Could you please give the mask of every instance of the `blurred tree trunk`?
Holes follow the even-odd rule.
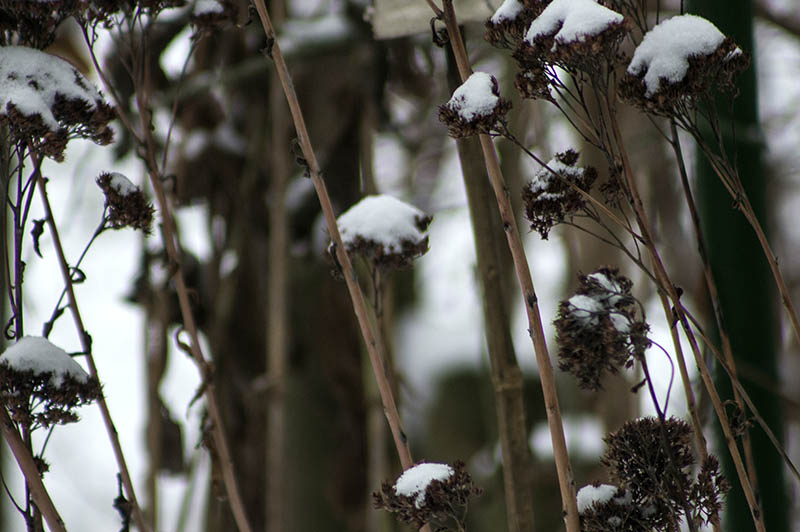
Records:
[[[705,159],[700,156],[696,164],[699,206],[713,274],[719,289],[722,310],[741,381],[767,423],[779,438],[783,437],[783,420],[779,397],[773,391],[779,389],[778,364],[779,313],[775,287],[766,260],[753,232],[741,214],[732,208],[732,200]],[[723,132],[730,136],[730,124],[736,125],[736,147],[731,136],[725,139],[729,156],[734,157],[743,185],[762,224],[768,225],[766,197],[768,177],[763,164],[756,87],[756,64],[739,77],[738,86],[740,93],[731,112],[728,102],[720,101],[717,105]],[[762,430],[756,427],[751,430],[753,452],[757,474],[757,495],[763,509],[766,528],[771,531],[789,531],[789,506],[785,483],[783,462]],[[689,10],[713,21],[723,33],[732,37],[740,47],[754,55],[752,4],[749,0],[722,3],[711,0],[691,0]],[[734,486],[726,503],[725,528],[732,531],[748,531],[754,528],[744,496],[737,483],[735,470],[724,444],[717,447],[726,474]],[[723,400],[732,398],[731,386],[725,372],[718,368],[715,380]],[[724,441],[722,433],[718,430],[718,441]]]

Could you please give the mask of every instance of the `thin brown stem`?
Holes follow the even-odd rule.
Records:
[[[413,462],[406,435],[402,426],[394,395],[386,372],[383,340],[377,327],[374,316],[370,314],[364,295],[359,285],[351,262],[345,250],[325,182],[322,178],[319,165],[312,147],[303,116],[289,72],[279,45],[275,38],[275,32],[267,9],[263,0],[253,0],[268,39],[272,43],[271,54],[287,100],[298,137],[300,146],[308,165],[308,169],[324,214],[329,234],[335,248],[335,253],[342,271],[368,352],[397,451],[404,469],[412,466]]]
[[[566,527],[568,532],[579,532],[580,526],[573,475],[566,443],[551,360],[549,355],[537,298],[524,249],[517,225],[507,188],[500,168],[497,152],[490,136],[482,133],[479,138],[486,166],[495,196],[523,298],[535,355],[537,362],[554,454]],[[472,74],[467,52],[458,27],[452,0],[443,0],[444,16],[451,45],[455,56],[462,82]]]
[[[71,313],[87,363],[91,377],[100,381],[93,355],[90,337],[84,326],[74,291],[72,277],[46,191],[46,183],[39,170],[39,166],[36,156],[32,154],[36,168],[36,179],[45,213],[47,223],[53,242],[66,290]],[[104,394],[101,393],[97,401],[106,430],[110,440],[126,494],[132,506],[134,520],[142,531],[150,531],[138,502],[117,431],[110,413]]]

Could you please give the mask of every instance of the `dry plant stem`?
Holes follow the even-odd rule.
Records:
[[[17,431],[4,406],[0,411],[0,429],[26,479],[26,484],[29,488],[36,506],[42,514],[52,532],[66,532],[66,528],[44,485],[38,469],[30,452]]]
[[[39,162],[34,154],[31,154],[36,168],[36,179],[45,213],[47,223],[54,245],[67,294],[70,310],[89,369],[90,376],[100,381],[96,365],[93,357],[91,343],[88,332],[84,326],[75,295],[69,266],[61,243],[58,229],[50,205],[46,190],[46,183],[39,170]],[[101,393],[97,401],[112,447],[128,500],[131,504],[134,520],[142,532],[152,530],[145,521],[143,513],[137,499],[120,441],[104,395]]]
[[[565,525],[568,532],[579,532],[580,526],[573,475],[568,453],[550,356],[549,356],[536,294],[507,188],[505,184],[494,145],[489,135],[481,134],[479,137],[486,166],[495,196],[523,298],[529,325],[529,330],[537,362],[553,449],[562,501]],[[445,24],[462,81],[466,81],[471,73],[468,55],[458,27],[452,0],[444,0],[443,4]]]
[[[669,142],[674,152],[678,166],[682,186],[690,214],[698,246],[698,251],[703,267],[703,272],[717,325],[727,370],[732,381],[738,381],[735,362],[721,307],[718,290],[712,273],[699,217],[685,166],[676,124],[674,120],[670,120],[670,137]],[[749,479],[754,491],[759,492],[749,429],[741,436]],[[735,403],[742,412],[746,411],[738,388],[734,385],[733,390]]]
[[[403,468],[411,467],[413,463],[406,435],[403,430],[399,414],[384,363],[384,345],[373,316],[370,315],[366,301],[359,285],[351,262],[345,250],[337,225],[336,219],[324,181],[321,176],[319,164],[312,148],[305,123],[289,73],[278,43],[275,39],[275,33],[266,7],[263,0],[253,0],[268,39],[272,43],[271,54],[289,106],[303,155],[307,162],[309,171],[322,208],[330,237],[335,247],[335,252],[343,273],[370,359],[378,385],[385,412]]]
[[[669,277],[655,245],[654,241],[643,205],[622,140],[617,121],[612,117],[611,124],[614,138],[622,159],[623,171],[631,196],[631,205],[636,215],[645,244],[651,256],[656,277],[667,317],[673,316],[673,309],[689,343],[704,384],[708,392],[726,439],[726,443],[729,449],[757,531],[766,532],[762,515],[758,508],[758,503],[748,477],[723,405],[714,385],[692,330],[682,309],[676,289]],[[663,293],[667,294],[673,305],[671,310]],[[679,359],[683,355],[677,354]]]
[[[192,309],[178,251],[178,236],[172,215],[172,211],[156,166],[154,145],[150,129],[146,102],[142,98],[141,93],[137,90],[137,95],[146,145],[145,157],[151,184],[154,190],[162,219],[163,240],[174,272],[173,275],[184,327],[191,339],[190,346],[191,355],[202,376],[207,409],[212,423],[211,431],[217,456],[222,473],[228,499],[236,524],[240,532],[251,532],[251,528],[245,512],[243,500],[237,486],[232,459],[225,435],[222,417],[218,404],[211,366],[206,359],[199,342],[199,336]]]

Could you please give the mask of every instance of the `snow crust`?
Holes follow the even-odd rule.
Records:
[[[580,179],[586,170],[582,167],[571,166],[564,163],[557,158],[553,158],[547,163],[546,167],[538,171],[534,176],[529,185],[529,190],[533,193],[541,193],[537,198],[544,199],[559,199],[564,193],[544,192],[558,177],[553,172],[559,175],[576,180]]]
[[[417,244],[424,239],[426,235],[417,228],[417,221],[426,216],[422,211],[389,195],[375,195],[366,197],[340,216],[337,220],[342,239],[345,246],[354,243],[357,238],[382,244],[385,253],[402,253],[402,243],[407,240]]]
[[[451,98],[446,105],[458,113],[464,121],[469,122],[476,118],[491,115],[499,102],[499,97],[492,92],[494,85],[493,77],[489,74],[484,72],[474,72],[465,82],[454,91]]]
[[[504,0],[503,4],[495,11],[490,20],[494,24],[498,24],[508,20],[514,20],[523,9],[523,4],[518,0]]]
[[[131,182],[125,175],[117,172],[111,172],[110,177],[109,186],[113,189],[121,196],[127,196],[138,191],[138,187]]]
[[[571,313],[576,317],[587,323],[595,323],[597,320],[597,315],[604,311],[604,305],[596,299],[590,296],[579,294],[573,296],[568,300],[570,305],[576,309]]]
[[[57,93],[71,100],[77,99],[85,101],[90,109],[95,109],[97,101],[101,101],[101,96],[88,80],[74,67],[64,59],[30,48],[18,46],[0,47],[0,115],[6,114],[8,104],[13,104],[25,116],[40,115],[46,126],[52,131],[57,131],[60,126],[52,111]]]
[[[578,512],[582,513],[595,503],[600,504],[607,502],[613,498],[617,491],[617,487],[612,485],[605,484],[601,484],[598,486],[588,485],[581,488],[577,494],[577,500]]]
[[[687,14],[673,17],[662,22],[647,33],[635,50],[632,60],[626,71],[630,74],[637,76],[645,72],[644,81],[646,88],[645,96],[650,98],[660,90],[662,78],[670,84],[679,83],[685,76],[689,66],[688,59],[693,56],[704,56],[712,54],[722,43],[725,37],[713,23],[699,16]]]
[[[194,6],[192,11],[193,15],[197,16],[213,14],[220,14],[224,13],[224,9],[218,0],[197,0]]]
[[[555,35],[555,41],[552,49],[554,52],[558,45],[585,41],[586,38],[599,34],[610,26],[623,22],[624,16],[599,4],[594,0],[553,0],[535,20],[530,25],[525,37],[526,41],[532,44],[537,38]]]
[[[6,349],[0,357],[0,363],[12,369],[19,371],[32,371],[37,374],[53,374],[49,382],[56,387],[60,387],[65,377],[70,375],[73,379],[86,383],[90,377],[81,366],[63,350],[42,337],[25,336]]]
[[[420,509],[424,503],[426,490],[433,480],[444,481],[448,479],[454,474],[454,470],[447,464],[435,463],[421,463],[406,470],[397,480],[394,486],[395,494],[410,497],[415,497],[415,506]]]

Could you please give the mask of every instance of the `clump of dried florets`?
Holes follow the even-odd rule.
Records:
[[[213,31],[221,26],[225,23],[235,19],[237,11],[236,6],[231,0],[197,0],[190,15],[190,22],[197,28],[199,32],[209,32]]]
[[[346,252],[362,256],[372,265],[383,270],[392,270],[408,267],[416,259],[428,250],[428,236],[426,232],[432,218],[413,206],[387,195],[367,196],[340,216],[337,221]]]
[[[30,1],[13,0],[0,2],[0,45],[6,46],[11,44],[29,46],[33,48],[42,49],[50,45],[55,38],[55,32],[61,22],[78,12],[80,5],[79,0],[50,0]]]
[[[496,130],[498,125],[511,107],[511,103],[501,98],[497,80],[489,74],[482,72],[475,72],[460,86],[454,91],[450,100],[439,108],[439,120],[447,124],[449,135],[455,138],[465,137]]]
[[[553,0],[530,24],[514,55],[523,70],[545,72],[549,66],[557,66],[571,72],[599,73],[604,66],[617,60],[618,46],[629,30],[630,24],[624,16],[592,0]]]
[[[30,147],[61,161],[67,141],[72,138],[88,138],[99,144],[109,144],[114,136],[109,124],[115,115],[114,109],[105,102],[101,95],[83,75],[68,62],[58,57],[32,48],[17,46],[0,47],[0,122],[8,124],[13,140],[27,142]]]
[[[78,418],[75,408],[92,402],[101,396],[100,382],[90,376],[65,352],[44,338],[27,336],[7,348],[0,358],[0,400],[16,422],[34,428],[76,422]]]
[[[710,21],[694,15],[680,15],[662,22],[646,34],[637,48],[624,76],[620,83],[620,94],[626,100],[650,112],[670,116],[695,107],[698,100],[711,94],[712,89],[732,93],[735,89],[734,78],[749,66],[749,56],[735,45],[732,39],[725,37]]]
[[[127,227],[141,230],[148,235],[151,231],[154,209],[140,188],[135,185],[122,174],[114,172],[112,173],[103,173],[97,178],[96,182],[105,195],[108,212],[108,220],[112,227],[116,229]]]
[[[649,327],[640,315],[641,306],[631,294],[632,282],[613,268],[601,268],[588,275],[579,275],[580,284],[574,295],[567,300],[561,301],[555,324],[559,349],[559,368],[574,375],[582,388],[596,390],[602,388],[601,380],[606,372],[615,374],[623,367],[630,367],[636,359],[642,358],[650,343],[647,335]]]
[[[485,24],[486,28],[485,39],[494,46],[504,48],[514,48],[519,44],[531,22],[539,15],[546,6],[546,2],[542,0],[505,0]]]
[[[692,469],[696,462],[691,450],[692,430],[686,422],[673,417],[662,421],[655,417],[645,417],[627,423],[617,431],[605,437],[606,450],[600,461],[609,468],[611,477],[630,494],[633,504],[641,507],[643,516],[647,518],[649,530],[672,530],[682,515],[698,523],[718,522],[722,498],[729,488],[720,472],[717,460],[711,457],[704,461],[696,480],[692,479]]]
[[[88,0],[84,15],[87,20],[92,23],[102,23],[107,25],[111,24],[115,16],[130,16],[138,12],[146,14],[150,17],[155,17],[162,11],[168,8],[179,7],[186,5],[186,0]]]
[[[420,463],[408,469],[393,483],[385,480],[380,492],[372,493],[375,507],[396,514],[396,519],[419,528],[429,522],[444,523],[452,520],[463,525],[464,515],[469,499],[481,494],[482,490],[474,485],[470,475],[466,471],[463,462],[457,461],[452,465],[432,463]]]
[[[531,229],[537,231],[543,239],[547,239],[551,228],[558,223],[563,222],[565,218],[582,210],[586,205],[583,195],[573,186],[587,193],[598,176],[594,167],[576,167],[578,153],[571,149],[562,153],[558,153],[534,177],[523,189],[522,195],[526,210],[526,216],[531,224]]]

